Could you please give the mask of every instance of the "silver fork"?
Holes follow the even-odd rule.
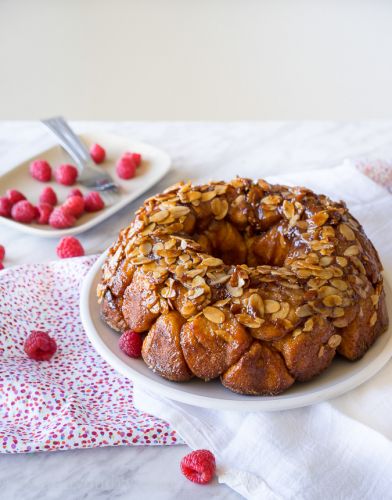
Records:
[[[65,149],[75,163],[79,173],[78,182],[88,188],[102,192],[117,193],[119,188],[115,183],[110,175],[95,166],[86,147],[80,139],[74,132],[63,117],[54,117],[40,121],[54,133],[62,147]]]

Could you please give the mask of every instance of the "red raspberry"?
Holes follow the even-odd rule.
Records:
[[[73,185],[75,182],[78,175],[78,172],[75,166],[68,164],[63,164],[58,167],[55,171],[55,178],[58,183],[65,185]]]
[[[12,205],[10,201],[7,197],[1,197],[0,200],[0,216],[6,217],[10,217],[11,215],[11,211]]]
[[[77,218],[81,216],[84,212],[85,204],[83,197],[79,196],[72,196],[67,198],[63,205],[63,209],[68,213],[72,215]]]
[[[4,259],[5,255],[5,249],[3,245],[0,245],[0,261],[1,263]]]
[[[22,193],[14,189],[11,189],[7,190],[6,194],[11,204],[13,205],[20,201],[25,200],[26,198]]]
[[[133,358],[139,358],[141,355],[142,345],[143,341],[140,334],[131,330],[126,330],[121,336],[119,340],[119,348],[127,355]]]
[[[136,164],[132,157],[133,156],[123,156],[117,163],[116,168],[116,172],[118,176],[122,179],[130,179],[134,177],[136,172]]]
[[[93,191],[88,193],[88,194],[84,196],[85,208],[86,212],[95,212],[100,210],[104,208],[105,204],[99,193],[95,191]]]
[[[74,225],[76,220],[74,216],[68,213],[61,207],[57,207],[51,212],[49,219],[49,223],[52,227],[60,229],[68,228]]]
[[[90,153],[91,157],[96,164],[100,164],[101,163],[105,160],[106,154],[106,153],[105,149],[98,144],[93,144],[90,149]]]
[[[73,190],[72,188],[67,196],[67,198],[70,198],[72,196],[78,196],[83,197],[83,194],[79,189],[75,188]]]
[[[54,190],[49,186],[44,188],[39,197],[39,201],[42,203],[47,203],[53,206],[57,205],[57,196]]]
[[[51,167],[47,161],[43,160],[36,160],[31,163],[29,168],[31,176],[35,179],[42,182],[46,182],[50,181],[52,173],[52,171]]]
[[[28,357],[37,361],[46,361],[51,359],[57,349],[57,345],[55,340],[48,335],[48,333],[41,331],[32,331],[28,336],[25,341],[24,346],[24,350]]]
[[[37,208],[39,213],[38,217],[37,222],[42,225],[46,225],[49,223],[49,219],[52,212],[54,208],[51,204],[43,202],[39,204]]]
[[[70,236],[68,237],[63,237],[60,241],[56,248],[56,252],[59,258],[67,258],[83,256],[85,253],[83,247],[77,238]]]
[[[142,161],[142,155],[138,153],[126,152],[125,152],[122,157],[123,158],[131,158],[135,163],[137,168],[138,167],[139,167]]]
[[[32,222],[38,215],[38,211],[36,207],[33,206],[28,200],[23,200],[18,202],[12,207],[11,211],[11,215],[14,220],[19,222],[28,223]]]
[[[180,465],[182,473],[191,481],[200,484],[205,484],[211,481],[215,473],[216,468],[215,457],[209,450],[202,449],[191,452],[182,459]]]

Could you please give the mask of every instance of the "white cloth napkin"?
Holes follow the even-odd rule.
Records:
[[[392,499],[392,364],[391,360],[374,378],[344,396],[306,408],[279,412],[258,412],[244,413],[203,409],[165,399],[135,386],[134,403],[138,408],[168,421],[192,449],[207,448],[216,455],[219,482],[225,483],[246,498],[267,500],[288,499]],[[392,280],[392,197],[389,192],[362,174],[347,161],[343,166],[332,169],[283,175],[269,180],[290,184],[301,184],[328,195],[333,199],[344,199],[352,212],[360,221],[379,252],[384,265],[387,279]]]

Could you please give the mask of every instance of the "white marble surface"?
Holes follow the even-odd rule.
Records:
[[[260,176],[289,170],[310,169],[337,165],[345,158],[369,157],[392,158],[392,121],[368,123],[300,122],[238,123],[75,123],[75,129],[82,131],[103,130],[134,137],[164,148],[173,157],[173,168],[168,176],[146,196],[184,178],[198,179],[219,178],[227,179],[238,173],[245,176],[255,164],[260,165]],[[168,447],[139,447],[94,449],[29,455],[0,456],[0,473],[1,497],[9,499],[124,498],[150,499],[189,498],[204,498],[235,499],[238,495],[216,482],[204,487],[195,486],[180,475],[179,460],[188,451],[185,446]],[[0,172],[4,171],[48,141],[46,132],[39,124],[23,122],[0,122]],[[56,240],[39,240],[0,226],[0,243],[5,245],[7,250],[6,266],[22,263],[43,261],[55,258]],[[98,227],[87,232],[80,237],[88,253],[99,252],[109,245],[119,230],[130,218],[134,209],[141,203],[140,199]]]

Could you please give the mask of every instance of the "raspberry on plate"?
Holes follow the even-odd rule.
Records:
[[[54,175],[57,182],[64,185],[72,185],[74,184],[76,180],[78,175],[78,171],[75,166],[68,164],[61,164],[55,171]]]
[[[57,347],[56,341],[45,332],[41,331],[32,331],[28,336],[25,341],[24,346],[24,350],[28,357],[37,361],[45,361],[50,360],[56,351]]]
[[[142,155],[139,153],[125,152],[122,157],[123,158],[131,158],[135,163],[137,168],[138,167],[139,167],[142,161]]]
[[[74,188],[70,190],[67,196],[67,198],[70,198],[72,196],[78,196],[83,197],[83,193],[78,189],[76,188]]]
[[[25,200],[26,198],[21,192],[15,189],[11,189],[7,190],[6,194],[11,204],[13,205],[20,201]]]
[[[56,252],[59,258],[63,259],[64,258],[69,258],[83,256],[85,253],[84,249],[80,242],[77,238],[70,236],[66,237],[63,237],[60,241],[56,248]]]
[[[95,191],[93,191],[88,193],[88,194],[84,196],[85,208],[86,212],[95,212],[100,210],[104,208],[105,204],[99,193]]]
[[[7,197],[0,197],[0,216],[7,217],[11,217],[11,211],[12,205],[10,201]]]
[[[200,449],[192,452],[182,458],[180,465],[182,473],[191,481],[200,484],[206,484],[211,481],[215,473],[216,468],[215,457],[209,450]]]
[[[39,201],[42,203],[47,203],[53,206],[57,205],[57,196],[54,190],[49,186],[44,188],[39,197]]]
[[[32,205],[29,201],[25,200],[20,200],[16,204],[12,206],[11,213],[13,219],[18,222],[29,223],[33,221],[38,215],[38,211],[36,207]]]
[[[119,178],[127,180],[130,179],[134,177],[136,172],[136,164],[132,156],[124,156],[117,162],[116,167],[116,172]]]
[[[38,208],[37,206],[39,215],[37,220],[38,224],[45,225],[49,224],[49,218],[54,208],[53,205],[48,203],[42,202],[43,203],[39,203]]]
[[[96,164],[100,164],[104,161],[106,156],[106,152],[104,148],[98,144],[93,144],[90,149],[90,155],[93,160]]]
[[[71,196],[67,198],[67,199],[62,206],[65,211],[70,214],[77,218],[81,216],[83,214],[85,206],[84,198],[80,196],[76,195],[77,196]]]
[[[126,330],[121,336],[119,340],[119,347],[124,353],[133,358],[139,358],[141,355],[142,346],[143,342],[141,334],[131,330]]]
[[[71,227],[75,224],[76,220],[74,216],[70,214],[65,210],[61,207],[57,207],[51,213],[49,218],[49,222],[50,226],[58,229],[62,229]]]
[[[1,263],[4,259],[5,255],[5,249],[3,245],[0,245],[0,261]]]
[[[36,160],[31,163],[29,168],[31,176],[35,179],[42,182],[46,182],[50,181],[52,173],[52,171],[51,167],[47,161],[43,160]]]

